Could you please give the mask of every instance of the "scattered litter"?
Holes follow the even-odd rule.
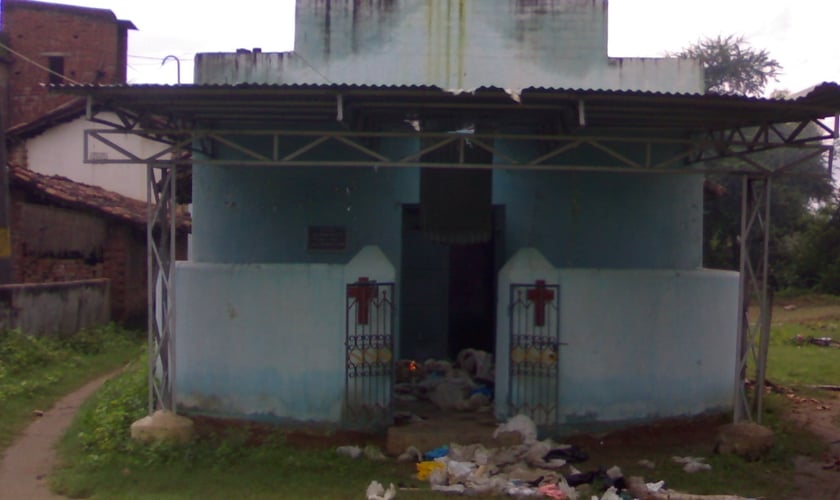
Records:
[[[446,456],[449,452],[449,445],[444,445],[424,453],[424,458],[427,460],[432,460]]]
[[[692,457],[688,456],[684,457],[673,456],[671,460],[676,463],[684,465],[683,470],[688,473],[694,473],[702,471],[708,471],[712,469],[711,465],[705,463],[705,458],[701,457]]]
[[[434,491],[449,493],[456,493],[461,494],[465,493],[466,489],[465,485],[457,484],[452,485],[432,485],[431,489]]]
[[[429,359],[422,363],[407,358],[396,362],[394,392],[395,399],[402,401],[413,401],[428,400],[440,409],[448,411],[490,412],[494,395],[494,363],[492,353],[474,349],[463,349],[456,358],[456,363],[444,360]],[[409,414],[396,422],[405,423],[415,421],[416,416]]]
[[[618,466],[614,466],[606,470],[606,473],[607,477],[613,481],[615,481],[621,478],[623,478],[623,474],[621,470]]]
[[[413,446],[409,446],[404,453],[400,455],[397,459],[397,461],[403,463],[416,462],[420,462],[423,458],[423,454],[417,448]]]
[[[561,489],[557,484],[548,484],[538,487],[538,493],[548,498],[560,500],[567,500],[568,497],[565,491]]]
[[[472,472],[476,469],[476,465],[470,462],[465,462],[450,460],[446,460],[446,467],[450,480],[450,484],[468,480]]]
[[[609,487],[604,493],[599,500],[622,500],[617,491],[615,487]],[[593,498],[597,500],[597,497],[593,497]]]
[[[417,479],[423,481],[428,480],[433,472],[438,469],[445,469],[446,467],[444,463],[436,461],[424,461],[416,464],[417,473],[416,475]]]
[[[456,360],[457,364],[472,377],[475,379],[487,381],[493,381],[495,372],[492,354],[480,350],[468,348],[463,350],[457,355]]]
[[[750,500],[736,495],[696,495],[668,489],[662,487],[657,491],[653,491],[649,488],[652,483],[645,483],[644,479],[640,477],[630,477],[627,481],[627,489],[626,494],[631,496],[627,498],[637,498],[651,500]],[[658,486],[661,483],[653,483],[654,487]]]
[[[497,439],[500,433],[507,432],[519,433],[521,435],[523,443],[526,444],[533,443],[537,438],[537,433],[536,426],[532,419],[526,415],[522,414],[519,414],[510,418],[507,422],[500,424],[494,432],[493,437]]]
[[[653,461],[646,459],[642,459],[637,462],[638,465],[649,469],[655,469],[656,467],[655,463]]]
[[[366,495],[367,500],[393,500],[396,496],[396,488],[392,482],[387,490],[379,482],[374,480],[367,486]]]
[[[791,340],[795,345],[801,346],[805,344],[809,344],[821,347],[840,347],[840,342],[836,341],[831,337],[822,337],[804,336],[800,334],[796,334]]]
[[[377,461],[384,461],[388,458],[383,454],[381,450],[375,446],[369,445],[364,448],[363,453],[368,460]]]
[[[647,490],[650,492],[656,493],[662,490],[664,486],[665,482],[664,480],[661,480],[655,483],[646,483]]]
[[[514,486],[509,487],[505,492],[507,495],[519,498],[526,497],[532,497],[541,496],[537,489],[531,487],[525,486]]]
[[[361,448],[357,446],[341,446],[336,449],[337,454],[342,456],[346,456],[353,459],[359,458],[361,456],[362,452]]]

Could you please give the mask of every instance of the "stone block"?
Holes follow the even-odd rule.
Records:
[[[764,426],[751,422],[740,422],[721,426],[718,430],[715,445],[715,452],[721,454],[734,454],[749,460],[757,460],[774,445],[774,434],[772,430]]]
[[[130,428],[131,436],[134,440],[146,443],[169,441],[183,443],[190,441],[193,435],[194,427],[192,420],[182,416],[179,416],[167,410],[158,410],[152,415],[144,417],[132,424]]]

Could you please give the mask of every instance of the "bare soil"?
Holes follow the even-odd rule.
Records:
[[[51,493],[46,479],[57,461],[54,447],[71,423],[80,405],[98,390],[103,383],[121,370],[119,370],[93,380],[63,398],[29,425],[5,452],[0,460],[0,499],[46,500],[64,498]]]
[[[840,428],[838,424],[840,420],[840,398],[837,393],[827,393],[825,398],[816,399],[802,398],[796,402],[792,412],[788,415],[790,419],[805,427],[818,436],[828,445],[828,449],[821,460],[815,460],[809,457],[800,456],[795,459],[796,475],[795,473],[796,495],[791,500],[830,499],[840,499]]]

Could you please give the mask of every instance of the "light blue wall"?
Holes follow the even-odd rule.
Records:
[[[197,262],[242,263],[322,262],[327,263],[346,263],[363,245],[379,245],[392,262],[399,262],[402,203],[417,203],[419,195],[419,172],[415,169],[389,169],[324,167],[304,169],[197,165],[193,172],[193,210],[192,259]],[[349,248],[344,253],[306,252],[306,230],[308,225],[339,225],[348,228]],[[415,141],[387,141],[380,145],[380,151],[389,154],[413,152],[416,148]],[[319,151],[319,158],[327,161],[355,153],[340,147],[327,147]],[[233,153],[221,151],[219,157],[234,157]],[[287,150],[293,150],[289,144],[283,144]]]
[[[495,170],[493,203],[506,205],[506,257],[510,257],[518,248],[529,247],[539,248],[551,262],[560,267],[696,269],[702,267],[702,177],[682,175],[651,175],[551,172],[518,172],[507,170]]]
[[[344,306],[344,268],[337,265],[291,265],[287,264],[239,265],[180,263],[177,268],[176,378],[178,406],[183,409],[224,416],[243,416],[256,418],[327,421],[338,421],[341,415],[344,386],[343,340]]]
[[[180,408],[204,414],[274,420],[309,421],[337,423],[341,421],[345,392],[345,286],[361,276],[380,282],[394,282],[394,268],[377,247],[364,247],[347,265],[307,264],[210,264],[179,262],[176,271],[176,397]]]
[[[626,421],[698,414],[707,411],[731,408],[733,397],[737,327],[738,273],[704,270],[695,271],[659,270],[556,269],[534,249],[526,249],[516,254],[499,275],[499,302],[507,303],[510,283],[532,283],[538,279],[560,286],[559,326],[560,330],[559,385],[560,424],[574,425]],[[509,326],[506,313],[498,317],[496,413],[500,419],[509,416],[506,404],[508,392]]]

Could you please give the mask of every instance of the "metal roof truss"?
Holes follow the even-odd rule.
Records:
[[[84,154],[86,163],[105,164],[145,165],[148,173],[148,201],[149,393],[149,411],[159,408],[175,410],[174,351],[175,322],[174,277],[176,229],[175,218],[176,171],[182,167],[212,165],[280,167],[489,168],[533,170],[692,174],[715,173],[739,175],[743,178],[739,309],[742,319],[739,325],[734,410],[734,420],[761,419],[771,305],[768,299],[768,243],[770,224],[769,200],[772,177],[796,173],[794,166],[822,156],[830,176],[834,148],[826,142],[838,138],[838,118],[831,127],[816,119],[783,126],[775,124],[710,131],[683,138],[626,133],[558,134],[492,134],[463,131],[448,133],[419,131],[383,132],[342,130],[299,131],[284,129],[220,130],[184,127],[170,128],[127,114],[120,114],[120,123],[97,120],[111,128],[86,130],[84,136]],[[417,139],[421,150],[397,158],[376,150],[375,142],[390,139]],[[113,136],[126,134],[144,137],[160,143],[159,150],[142,155],[119,145]],[[499,149],[496,140],[532,142],[542,145],[531,156],[514,158]],[[350,149],[354,157],[338,161],[307,158],[309,154],[337,144]],[[769,166],[761,162],[759,153],[780,148],[796,151],[796,156],[782,165]],[[466,163],[465,148],[481,148],[495,157],[493,164]],[[454,145],[459,153],[457,162],[428,161],[429,153]],[[580,164],[567,159],[584,149],[601,154],[602,164]],[[751,357],[755,371],[756,388],[750,392],[746,385],[748,361]],[[242,138],[270,140],[271,152],[249,146]],[[238,152],[238,159],[219,159],[214,154],[222,148]],[[751,301],[757,300],[759,312],[753,321],[747,313]],[[282,148],[285,139],[295,139],[299,145],[290,151]],[[102,147],[115,156],[106,158],[90,153]],[[716,162],[728,158],[739,161]],[[663,149],[672,153],[661,155]]]

